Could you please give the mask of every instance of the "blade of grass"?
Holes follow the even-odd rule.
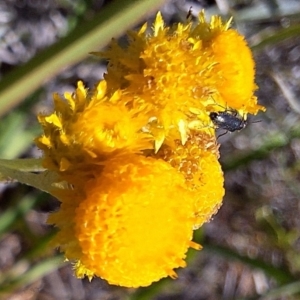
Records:
[[[116,0],[106,7],[91,20],[87,22],[78,23],[72,32],[58,42],[47,49],[41,52],[28,62],[14,70],[2,79],[0,83],[0,115],[2,115],[39,87],[40,85],[60,72],[62,68],[76,63],[88,56],[88,53],[102,48],[108,43],[111,38],[120,36],[124,31],[133,26],[147,14],[154,11],[166,1],[164,0],[128,0],[118,1]]]
[[[18,110],[11,113],[1,120],[0,129],[0,157],[2,158],[9,159],[17,157],[24,153],[32,144],[32,141],[39,131],[39,129],[37,126],[29,128],[25,128],[24,124],[25,125],[28,119],[28,115]]]
[[[12,291],[12,290],[22,286],[27,285],[55,270],[60,267],[65,263],[63,259],[63,255],[57,255],[57,256],[42,260],[35,265],[30,267],[27,271],[15,277],[14,274],[15,269],[22,269],[28,264],[27,260],[22,260],[18,261],[10,271],[11,275],[6,273],[6,280],[1,284],[0,289],[0,296],[2,292],[3,293]],[[24,266],[21,265],[24,264]]]
[[[26,197],[15,206],[8,209],[0,215],[0,235],[1,235],[9,229],[14,224],[17,219],[22,218],[28,211],[34,207],[34,205],[38,202],[37,198],[30,197]]]
[[[258,295],[250,297],[242,297],[235,300],[265,300],[284,299],[300,299],[298,298],[288,298],[286,297],[292,296],[296,294],[299,296],[300,290],[300,283],[299,281],[295,281],[295,282],[283,285],[277,288],[273,288],[269,291],[261,295]]]
[[[300,282],[298,281],[292,283],[284,285],[270,291],[258,298],[258,300],[265,300],[280,299],[278,298],[283,299],[282,297],[284,297],[286,299],[285,297],[290,296],[297,294],[298,294],[299,297],[300,289]]]
[[[203,251],[216,254],[227,259],[227,258],[237,260],[253,268],[258,269],[262,271],[268,276],[273,278],[280,284],[284,284],[292,282],[295,280],[291,273],[289,271],[282,268],[278,268],[266,263],[262,260],[251,258],[247,256],[242,255],[230,249],[220,246],[209,244],[205,242],[202,243],[203,247]]]
[[[299,36],[300,29],[300,25],[298,24],[296,25],[290,26],[287,28],[282,29],[277,31],[271,35],[267,36],[266,36],[261,35],[263,34],[257,35],[251,40],[257,40],[257,42],[254,42],[250,43],[251,48],[256,51],[262,49],[267,46],[276,44],[286,39]]]
[[[272,134],[269,138],[266,138],[266,142],[259,148],[250,152],[242,153],[238,156],[234,157],[229,156],[222,159],[222,163],[221,161],[223,171],[228,171],[236,169],[239,167],[244,166],[250,163],[255,160],[260,160],[265,158],[269,156],[271,152],[281,149],[289,145],[294,138],[300,138],[300,128],[294,127],[296,128],[292,128],[288,134],[284,134],[278,133],[276,135]]]

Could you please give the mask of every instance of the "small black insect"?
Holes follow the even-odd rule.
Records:
[[[228,131],[232,132],[241,130],[246,127],[247,123],[247,121],[236,112],[238,111],[232,110],[224,110],[226,111],[216,112],[211,112],[209,116],[212,121],[217,128],[220,128],[226,130],[226,132],[219,136],[219,137],[227,133]]]

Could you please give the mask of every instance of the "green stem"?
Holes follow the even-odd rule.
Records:
[[[2,166],[0,166],[0,170],[1,174],[0,179],[8,181],[12,181],[11,180],[20,182],[20,183],[28,185],[51,194],[51,190],[53,190],[55,182],[57,182],[59,177],[58,176],[55,172],[47,171],[41,172],[43,173],[36,174],[28,172],[24,172],[16,169],[13,169]]]
[[[17,181],[24,184],[31,186],[51,194],[51,191],[57,183],[59,178],[57,173],[45,170],[41,165],[42,163],[42,159],[14,159],[12,160],[0,159],[0,180],[5,181]],[[32,172],[40,172],[37,174]]]
[[[42,166],[42,159],[30,158],[26,158],[28,159],[0,159],[0,168],[2,167],[6,167],[11,169],[18,170],[22,172],[41,172],[46,170]]]

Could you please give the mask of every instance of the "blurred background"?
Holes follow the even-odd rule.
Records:
[[[146,288],[130,289],[113,286],[98,278],[89,281],[75,279],[70,263],[64,263],[61,254],[47,247],[47,243],[54,233],[53,228],[46,225],[47,214],[58,207],[58,201],[49,195],[27,186],[11,182],[0,184],[0,299],[9,300],[68,300],[137,300],[142,299],[165,300],[182,299],[186,300],[277,299],[300,299],[300,73],[300,0],[200,0],[196,1],[130,0],[114,1],[86,0],[1,0],[0,8],[0,157],[9,159],[41,156],[40,152],[33,144],[33,138],[41,132],[36,119],[37,113],[52,109],[52,92],[73,91],[79,78],[90,88],[102,77],[105,70],[105,63],[87,53],[104,48],[112,37],[118,37],[124,42],[124,31],[139,26],[146,21],[152,22],[157,9],[161,10],[167,24],[184,21],[190,6],[195,17],[203,7],[208,15],[221,14],[225,20],[233,16],[233,24],[246,38],[253,51],[257,66],[258,102],[268,108],[266,112],[249,118],[248,126],[242,131],[220,137],[221,162],[225,175],[226,194],[223,205],[213,220],[195,232],[195,240],[203,245],[203,251],[189,251],[188,256],[188,267],[178,270],[178,280],[165,279]]]

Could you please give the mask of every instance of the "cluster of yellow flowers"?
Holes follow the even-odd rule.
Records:
[[[44,154],[43,166],[59,174],[61,180],[68,183],[68,188],[54,191],[61,202],[60,210],[50,216],[48,222],[55,225],[60,229],[53,242],[64,252],[67,259],[75,262],[75,271],[78,278],[98,276],[113,284],[129,287],[146,286],[166,276],[176,277],[175,268],[184,267],[186,254],[189,247],[200,249],[200,245],[192,241],[193,231],[211,218],[220,207],[224,193],[222,172],[218,161],[219,155],[214,126],[208,114],[231,108],[245,118],[248,113],[256,114],[262,108],[253,93],[256,88],[254,81],[254,64],[251,53],[243,37],[216,16],[206,23],[203,11],[195,25],[191,20],[170,28],[165,26],[161,14],[158,13],[150,34],[146,23],[138,32],[130,32],[128,45],[125,50],[113,40],[108,50],[97,55],[108,59],[108,70],[104,80],[97,83],[94,89],[88,91],[80,81],[74,94],[66,93],[62,96],[54,93],[54,113],[38,115],[44,132],[35,142]]]

